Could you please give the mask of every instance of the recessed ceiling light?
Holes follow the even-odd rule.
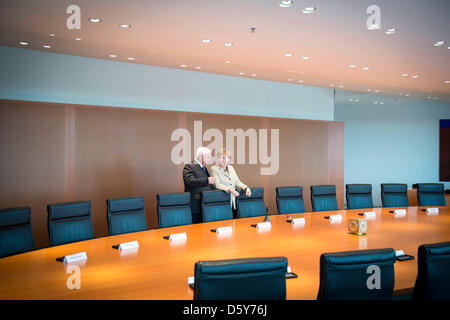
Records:
[[[207,38],[205,39],[200,40],[204,43],[209,43],[213,40]]]
[[[433,100],[436,100],[437,98],[438,97],[433,97]]]
[[[406,93],[405,96],[410,96],[410,94]]]
[[[303,55],[302,60],[309,60],[309,57],[308,56],[304,56]]]
[[[381,104],[381,105],[385,103],[383,102],[378,103]]]
[[[387,30],[386,29],[385,34],[389,35],[394,34],[397,30],[396,28],[392,28]]]
[[[434,43],[434,46],[439,47],[437,46],[442,46],[444,43],[444,41],[438,41]]]
[[[89,18],[89,21],[93,23],[100,23],[102,20],[99,18]]]
[[[450,84],[450,80],[447,80],[443,82],[447,83],[445,84]]]
[[[330,84],[331,87],[334,87],[336,85],[334,84]]]
[[[292,53],[286,53],[285,56],[287,57],[291,57],[292,55]]]
[[[379,90],[375,90],[376,94],[377,93],[381,92]]]
[[[353,99],[348,99],[348,101],[353,101]]]
[[[128,29],[126,28],[131,28],[131,25],[129,24],[119,24],[119,27],[121,28]]]
[[[293,5],[293,1],[289,0],[291,1],[281,1],[279,4],[279,6],[284,8],[291,7]]]
[[[110,54],[109,57],[114,58],[116,58],[118,56],[114,54]]]
[[[288,81],[292,82],[294,80],[292,79],[288,79]]]
[[[230,64],[231,62],[230,61],[226,61],[225,63]]]
[[[427,99],[431,99],[430,95],[429,97],[428,95]]]
[[[357,99],[353,101],[358,102],[360,101]]]
[[[374,101],[374,104],[378,104],[378,101]]]
[[[24,41],[20,42],[21,45],[28,45],[28,42],[22,42]]]
[[[354,64],[349,65],[350,68],[355,68],[357,66]]]
[[[53,33],[48,34],[52,37],[55,37],[57,35]]]
[[[294,71],[292,70],[286,70],[286,72],[290,73],[294,73]]]
[[[126,59],[131,60],[135,60],[135,58],[133,57],[129,57]]]
[[[181,64],[183,65],[179,65],[184,68],[188,66],[184,64]]]
[[[195,69],[201,69],[201,67],[200,66],[196,66]]]
[[[224,43],[224,46],[229,47],[230,47],[234,44],[232,43]]]
[[[344,88],[344,86],[342,85],[340,85],[339,88]]]
[[[403,77],[406,77],[410,74],[404,73],[400,75]]]
[[[83,40],[81,38],[76,38],[75,40],[79,41]]]
[[[255,77],[257,75],[255,74],[251,74],[251,76]]]
[[[419,78],[419,76],[418,75],[414,75],[414,76],[411,77],[413,78]]]
[[[362,70],[369,70],[369,67],[363,67]]]
[[[243,72],[238,73],[241,75],[245,75],[245,73]]]
[[[302,83],[303,83],[303,80],[300,80],[297,82]]]
[[[307,14],[312,13],[316,11],[316,8],[311,6],[312,7],[307,7],[302,10],[302,12]]]
[[[372,91],[370,90],[372,89],[367,89],[368,92]]]
[[[49,45],[43,45],[43,47],[49,49],[47,48],[51,48],[51,46]]]

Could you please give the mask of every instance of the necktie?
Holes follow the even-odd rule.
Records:
[[[207,167],[204,167],[202,168],[205,174],[208,175],[206,168]]]

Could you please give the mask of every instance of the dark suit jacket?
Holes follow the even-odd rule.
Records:
[[[209,172],[206,168],[207,173],[206,175],[201,166],[194,161],[193,160],[193,164],[186,164],[183,170],[183,178],[185,187],[184,192],[191,192],[191,204],[193,219],[193,223],[200,222],[202,221],[201,216],[201,191],[206,191],[215,189],[214,185],[208,183]]]

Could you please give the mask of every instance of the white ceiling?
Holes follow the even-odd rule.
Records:
[[[268,80],[333,88],[337,89],[414,98],[450,101],[450,72],[450,0],[295,0],[291,8],[281,8],[277,0],[77,0],[1,0],[0,5],[0,45],[19,47],[140,64],[144,64]],[[68,30],[66,26],[66,7],[76,3],[81,9],[81,30]],[[367,30],[367,7],[374,4],[381,8],[381,30]],[[312,14],[301,13],[306,6],[313,6],[318,9]],[[391,27],[398,31],[390,36],[383,32]],[[101,23],[92,23],[87,20],[92,17],[101,18]],[[130,29],[118,28],[120,23],[132,24]],[[434,47],[435,41],[445,41],[444,46]],[[224,47],[225,42],[234,43],[231,47]],[[202,43],[205,38],[211,39],[211,43]],[[27,46],[20,45],[21,41],[29,42]],[[302,60],[301,56],[308,56],[310,60]],[[47,50],[43,45],[51,45]],[[293,53],[290,58],[285,53]],[[349,68],[354,63],[357,68]],[[368,65],[369,70],[361,70]]]

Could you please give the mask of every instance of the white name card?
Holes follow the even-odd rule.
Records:
[[[292,224],[297,225],[295,226],[300,226],[305,225],[305,218],[296,218],[291,220]]]
[[[366,218],[375,218],[376,216],[376,212],[372,211],[373,212],[364,212],[363,216]]]
[[[189,277],[188,278],[188,285],[194,284],[195,282],[195,277],[193,276]]]
[[[87,256],[86,252],[82,252],[80,253],[74,254],[65,256],[64,258],[64,262],[66,263],[70,263],[78,261],[87,260]]]
[[[405,209],[398,209],[394,210],[394,215],[397,216],[406,216],[406,212],[407,213]]]
[[[169,237],[169,240],[172,241],[176,241],[187,240],[187,235],[184,231],[184,233],[175,234],[171,234]]]
[[[122,243],[120,244],[118,249],[120,250],[124,250],[140,248],[139,247],[138,241],[132,241],[130,242]]]
[[[342,215],[338,214],[336,215],[331,215],[330,214],[329,219],[331,223],[335,223],[342,222]]]
[[[439,211],[439,209],[437,208],[428,208],[426,209],[427,215],[438,215]]]
[[[219,235],[230,234],[234,231],[233,230],[231,226],[227,226],[229,227],[221,227],[216,229],[216,233]]]
[[[287,273],[290,273],[291,271],[291,269],[289,265],[287,268]]]
[[[405,254],[403,250],[397,250],[399,251],[395,251],[395,255],[397,256],[401,256],[405,255]]]
[[[261,223],[257,223],[257,229],[262,230],[267,230],[271,228],[271,222],[259,222]]]

